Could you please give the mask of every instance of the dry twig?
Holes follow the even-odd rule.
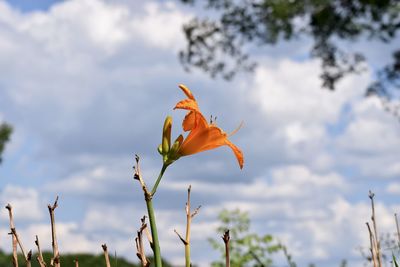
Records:
[[[109,257],[107,246],[106,244],[102,244],[101,246],[102,246],[104,253],[106,263],[106,267],[111,267]]]
[[[134,168],[134,179],[138,180],[140,183],[144,193],[145,197],[146,200],[152,198],[152,194],[151,193],[148,189],[141,175],[139,163],[139,157],[140,156],[136,155],[135,156],[136,165],[132,168]]]
[[[29,267],[31,266],[32,251],[30,250],[26,255],[24,247],[17,233],[15,228],[11,228],[11,233],[15,238],[19,246],[24,257],[26,262],[26,266]]]
[[[373,229],[375,244],[375,249],[378,266],[380,267],[384,266],[382,264],[382,258],[381,253],[380,244],[377,227],[376,220],[374,202],[374,197],[375,195],[370,189],[369,194],[369,198],[371,199],[371,203],[372,213],[371,218],[373,225]]]
[[[32,252],[32,250],[30,250],[27,255],[26,258],[26,265],[27,267],[31,267]]]
[[[366,224],[368,229],[370,241],[370,246],[371,258],[373,262],[373,266],[376,267],[377,267],[377,261],[376,252],[375,239],[370,227],[369,223],[367,221]]]
[[[41,267],[46,267],[46,264],[43,258],[42,252],[40,246],[39,240],[37,235],[36,234],[36,238],[35,243],[37,247],[38,251],[38,253],[37,260],[40,266]]]
[[[230,267],[230,260],[229,249],[229,245],[230,237],[229,230],[226,230],[223,236],[222,237],[223,240],[225,245],[225,255],[226,263],[226,267]]]
[[[14,236],[11,232],[12,238],[12,251],[13,249],[12,258],[13,266],[16,267],[18,267],[17,247],[17,241],[15,235]],[[12,208],[13,207],[9,204],[7,204],[5,208],[7,209],[9,213],[10,229],[16,228],[15,227],[13,217]]]
[[[180,239],[184,245],[185,247],[185,265],[186,267],[190,267],[191,266],[190,257],[190,238],[191,222],[194,216],[197,215],[201,206],[198,206],[192,213],[191,210],[190,201],[191,185],[189,185],[187,192],[187,201],[185,206],[186,216],[186,234],[184,239],[174,228],[174,231]]]
[[[142,267],[146,267],[150,266],[150,262],[147,258],[145,254],[143,243],[143,231],[147,229],[147,225],[145,222],[145,220],[146,216],[143,216],[141,220],[141,226],[139,230],[137,232],[137,236],[135,239],[137,253],[136,254],[140,261],[142,265]],[[152,236],[147,235],[147,237],[149,241],[151,246],[152,246],[151,237]],[[147,232],[148,234],[148,229]]]
[[[53,205],[48,204],[48,208],[50,215],[51,224],[52,236],[52,240],[53,256],[51,260],[50,265],[54,267],[60,267],[60,258],[56,236],[55,218],[54,213],[55,210],[58,206],[58,195]]]

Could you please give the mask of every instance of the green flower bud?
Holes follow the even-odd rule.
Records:
[[[162,143],[162,155],[166,155],[168,153],[171,146],[171,135],[172,121],[172,117],[168,116],[167,116],[165,120],[163,128]]]
[[[168,154],[168,158],[174,160],[178,159],[180,156],[177,155],[177,153],[183,141],[183,136],[181,135],[179,135],[177,139],[175,141],[170,150]]]

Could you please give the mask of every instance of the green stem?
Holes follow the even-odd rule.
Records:
[[[145,192],[145,197],[148,214],[153,242],[153,248],[152,246],[154,256],[155,266],[158,267],[162,267],[162,261],[160,248],[157,229],[155,216],[154,209],[152,201],[152,197],[153,197],[156,191],[158,186],[165,171],[168,166],[167,164],[163,164],[162,168],[154,186],[150,194],[147,192]]]
[[[191,186],[189,186],[188,191],[188,196],[186,206],[186,210],[187,222],[186,226],[185,245],[185,267],[189,267],[191,266],[190,253],[190,242],[191,224],[192,216],[190,208],[190,196]]]
[[[164,163],[161,170],[159,175],[153,187],[151,193],[151,197],[152,195],[153,197],[156,192],[158,186],[165,171],[169,165]]]
[[[191,266],[190,257],[190,244],[186,244],[185,247],[185,267],[189,267]]]
[[[151,197],[149,198],[146,197],[146,203],[149,219],[151,230],[153,242],[153,248],[152,246],[154,256],[155,264],[156,267],[162,267],[162,262],[160,249],[158,237],[158,233],[157,231],[154,210]]]

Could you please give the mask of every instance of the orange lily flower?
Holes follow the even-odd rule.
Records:
[[[238,161],[240,168],[243,168],[244,159],[242,151],[230,141],[229,142],[228,137],[236,132],[236,131],[229,135],[213,123],[209,124],[200,111],[197,103],[191,91],[185,85],[179,85],[179,87],[185,94],[187,98],[177,103],[174,109],[183,109],[188,111],[183,121],[182,126],[184,131],[190,131],[187,137],[183,141],[181,136],[177,140],[180,144],[180,145],[175,155],[178,157],[189,155],[212,149],[225,145],[229,146],[232,150]]]

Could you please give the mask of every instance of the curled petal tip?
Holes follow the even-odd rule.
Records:
[[[179,86],[179,87],[189,99],[194,100],[195,100],[195,99],[189,88],[188,88],[184,85],[182,84],[177,85]]]

